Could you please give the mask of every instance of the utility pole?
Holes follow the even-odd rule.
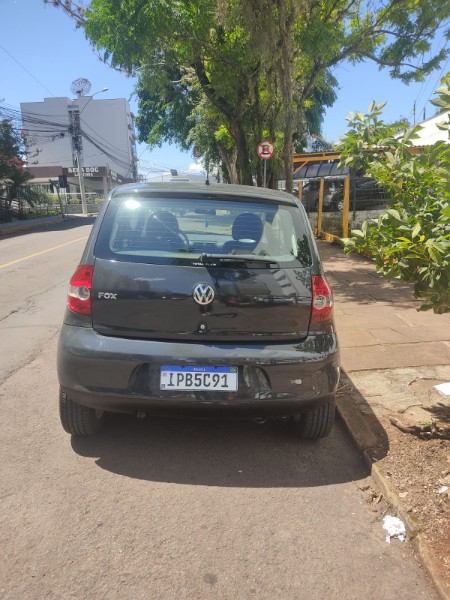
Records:
[[[89,99],[80,111],[80,104],[69,107],[70,117],[70,126],[69,130],[72,136],[72,142],[76,155],[82,207],[82,214],[87,217],[87,203],[84,183],[84,179],[82,157],[81,124],[81,115],[96,94],[108,91],[107,86],[91,95]],[[77,93],[79,102],[83,92],[81,88],[80,89],[71,90]],[[85,81],[81,82],[81,83],[89,85],[88,92],[90,88],[90,83]],[[74,84],[80,83],[77,80]]]
[[[87,204],[85,191],[83,171],[83,167],[80,150],[78,143],[76,146],[76,151],[78,171],[79,180],[81,197],[82,205],[82,213],[85,217],[87,214]],[[78,135],[78,141],[80,138]]]
[[[77,115],[74,110],[70,110],[70,125],[69,130],[72,137],[72,141],[76,154],[80,190],[82,206],[82,213],[85,217],[87,214],[87,206],[83,173],[83,167],[81,155],[81,133],[79,111]]]

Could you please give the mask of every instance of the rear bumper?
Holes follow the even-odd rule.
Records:
[[[174,416],[207,415],[222,417],[288,415],[322,402],[335,393],[339,378],[339,355],[336,334],[323,334],[311,336],[299,344],[251,345],[180,343],[126,339],[102,336],[89,328],[64,325],[59,338],[57,366],[61,388],[73,401],[89,407],[111,411],[128,412],[144,411],[150,414]],[[182,365],[238,366],[238,392],[186,391],[160,391],[160,367],[167,364]]]

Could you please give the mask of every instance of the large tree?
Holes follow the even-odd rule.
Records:
[[[450,33],[445,26],[450,16],[450,3],[446,0],[315,0],[129,0],[93,0],[83,8],[70,0],[48,0],[69,12],[85,29],[87,37],[111,64],[139,77],[138,95],[141,100],[139,122],[152,144],[168,138],[184,145],[194,141],[190,131],[204,115],[198,108],[202,101],[209,119],[211,144],[210,154],[221,153],[226,159],[229,180],[250,184],[255,163],[255,142],[263,135],[271,135],[279,146],[288,189],[292,189],[292,154],[296,140],[304,138],[308,130],[308,111],[314,106],[320,118],[326,103],[327,94],[317,103],[317,90],[332,90],[335,83],[329,71],[345,60],[356,62],[371,60],[390,71],[391,76],[405,81],[420,80],[441,64],[448,52],[444,49],[431,57],[431,43],[438,27],[446,39]],[[231,141],[228,147],[219,144],[217,137]]]

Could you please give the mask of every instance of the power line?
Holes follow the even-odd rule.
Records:
[[[94,140],[84,131],[80,130],[80,134],[88,141],[98,149],[106,156],[123,168],[127,169],[127,172],[131,170],[132,166],[130,163],[124,161],[118,157],[111,154],[106,149],[101,146]]]
[[[27,125],[26,130],[34,133],[39,132],[45,132],[54,133],[54,129],[60,129],[68,132],[69,125],[68,121],[64,123],[50,120],[53,118],[64,117],[67,115],[48,115],[48,119],[44,119],[41,114],[30,112],[22,112],[12,108],[4,108],[0,107],[0,115],[3,113],[4,118],[15,121],[20,125],[21,122]],[[105,144],[110,150],[121,153],[124,157],[128,157],[128,153],[120,148],[116,147],[103,137],[87,123],[84,119],[80,119],[84,127],[88,128],[98,139],[99,143]],[[49,130],[46,130],[39,127],[39,129],[33,129],[29,127],[29,124],[35,125],[50,126],[53,128]],[[67,106],[64,107],[67,111]]]
[[[419,105],[419,99],[424,91],[428,88],[433,76],[433,73],[430,73],[427,78],[422,84],[418,92],[411,109],[410,114],[414,114],[413,113],[417,107],[418,108],[417,113],[419,114],[425,109],[427,104],[434,93],[437,85],[445,70],[449,62],[450,57],[445,63],[438,77],[436,83],[432,87],[430,92],[427,98],[423,104]],[[449,42],[449,40],[443,35],[440,39],[437,45],[438,49],[438,53],[446,50]]]
[[[162,165],[154,161],[144,160],[140,160],[140,163],[147,163],[152,166],[150,167],[151,169],[154,165],[157,169],[165,170],[169,171],[172,167],[166,166],[167,165]],[[142,152],[141,155],[139,156],[142,156]]]
[[[0,48],[13,60],[29,75],[44,89],[48,92],[53,96],[55,96],[55,94],[50,90],[25,67],[5,48],[0,43]]]
[[[85,127],[90,130],[93,134],[99,138],[99,143],[103,142],[104,144],[108,146],[110,150],[117,151],[123,154],[128,157],[128,153],[125,151],[117,147],[112,144],[93,129],[84,121],[80,119],[80,121],[82,121],[84,127]]]
[[[449,57],[444,65],[433,87],[433,89],[429,96],[428,97],[427,102],[429,101],[431,97],[434,93],[443,75],[445,70],[446,70],[447,66],[450,61],[450,57]]]
[[[21,129],[20,124],[24,125],[23,130],[29,133],[33,136],[33,146],[54,141],[56,137],[62,137],[66,134],[70,134],[70,126],[68,122],[64,123],[45,119],[39,114],[28,112],[20,112],[15,109],[6,107],[0,107],[0,116],[16,123],[16,129]],[[129,172],[132,168],[130,162],[124,160],[106,148],[97,140],[81,129],[80,134],[103,154],[118,165],[125,169]],[[117,148],[124,156],[128,157],[127,153]],[[35,129],[27,125],[38,126]],[[94,135],[98,135],[96,131]]]
[[[69,126],[68,122],[54,121],[44,118],[38,114],[30,112],[22,112],[10,107],[6,106],[4,107],[0,107],[0,116],[16,124],[17,129],[21,129],[21,125],[25,122],[34,125],[46,127],[51,127],[51,130],[46,130],[49,131],[56,132],[60,130],[68,131]],[[43,131],[42,127],[39,127],[38,131]]]
[[[63,123],[44,119],[39,115],[31,113],[24,113],[11,109],[0,107],[0,118],[3,112],[3,117],[16,123],[17,129],[22,129],[20,125],[28,124],[37,125],[39,129],[28,129],[33,134],[35,134],[34,145],[54,141],[55,137],[59,133],[54,131],[59,128],[61,137],[66,133],[70,133],[70,127],[69,123]],[[85,133],[80,131],[85,138],[105,155],[117,164],[127,170],[127,174],[131,171],[133,167],[131,163],[115,156],[102,147]],[[0,43],[0,48],[46,91],[54,98],[58,98],[54,92],[48,88],[30,71],[3,46]],[[118,152],[128,159],[129,155],[126,151],[116,147],[104,138],[93,129],[80,117],[80,122],[92,132],[95,136],[99,137],[110,150]],[[49,130],[41,129],[40,125],[44,127],[48,126],[53,128]],[[64,112],[68,111],[68,106],[64,102]],[[81,115],[82,109],[79,114]]]

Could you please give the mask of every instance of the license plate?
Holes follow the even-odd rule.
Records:
[[[193,390],[236,391],[238,388],[238,367],[185,366],[187,367],[169,365],[161,367],[160,385],[160,390]]]

